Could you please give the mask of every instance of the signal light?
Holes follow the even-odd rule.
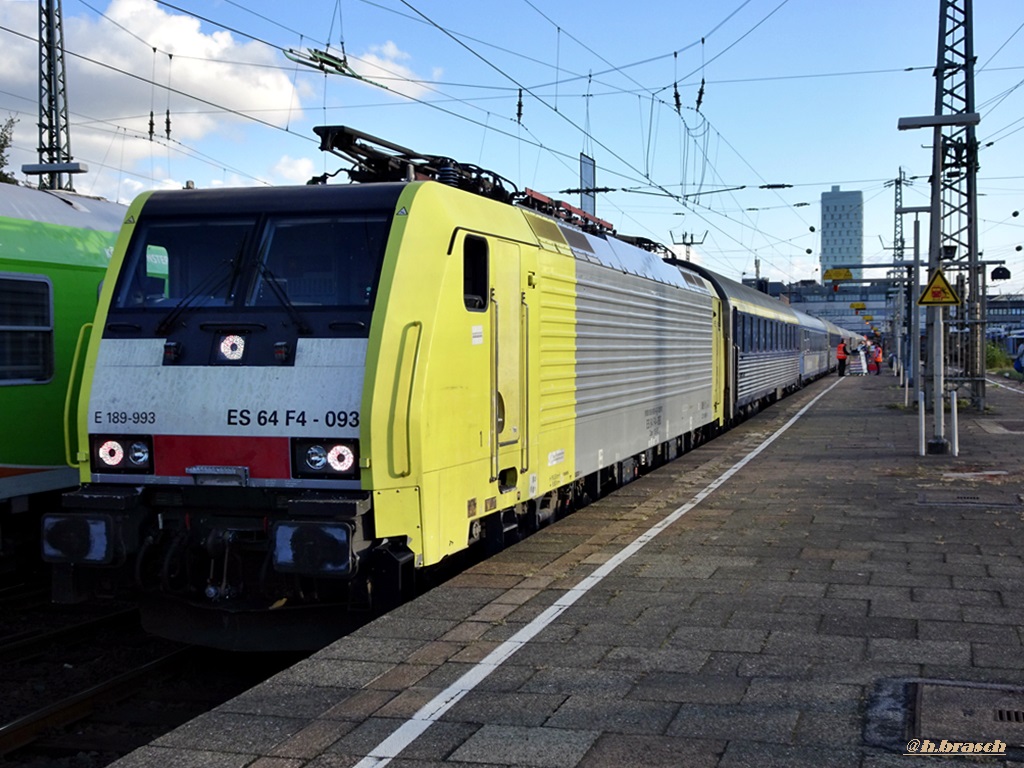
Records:
[[[92,446],[91,457],[92,471],[96,473],[153,473],[153,459],[152,438],[147,436],[111,435],[94,435],[91,439]]]
[[[241,361],[245,353],[245,348],[246,342],[245,337],[238,334],[226,334],[220,338],[218,349],[218,359],[222,362],[229,362],[236,363]]]
[[[291,443],[292,453],[292,476],[296,478],[339,479],[358,479],[360,475],[358,439],[328,439],[294,438]]]

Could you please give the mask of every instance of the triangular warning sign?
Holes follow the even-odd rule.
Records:
[[[940,270],[936,270],[917,302],[918,306],[955,306],[961,303],[960,299],[945,278]]]

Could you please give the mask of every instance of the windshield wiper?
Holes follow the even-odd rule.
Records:
[[[156,326],[156,335],[163,336],[170,332],[176,322],[198,297],[208,292],[214,294],[226,285],[230,285],[236,281],[242,269],[242,256],[245,246],[244,238],[234,257],[227,263],[231,268],[229,272],[214,283],[212,282],[217,275],[217,271],[212,272],[189,291],[185,295]]]
[[[296,326],[299,334],[306,335],[312,334],[312,329],[282,288],[280,280],[266,265],[261,258],[257,258],[257,268],[264,283],[269,286],[271,291],[279,303],[285,308],[293,322]]]

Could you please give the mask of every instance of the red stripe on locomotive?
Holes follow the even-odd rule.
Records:
[[[286,479],[290,477],[289,439],[285,437],[256,437],[169,435],[155,435],[154,442],[155,474],[159,476],[184,476],[186,468],[201,465],[226,466],[247,466],[250,478],[275,479]]]

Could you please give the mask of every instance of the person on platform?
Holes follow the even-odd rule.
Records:
[[[875,345],[874,350],[874,361],[876,365],[876,375],[880,375],[882,368],[882,364],[884,355],[882,346],[880,343]]]
[[[863,342],[858,345],[857,350],[859,361],[860,371],[859,375],[867,375],[866,350],[866,346]]]
[[[836,349],[836,357],[838,364],[838,376],[844,376],[848,354],[847,347],[844,339],[840,339]]]

